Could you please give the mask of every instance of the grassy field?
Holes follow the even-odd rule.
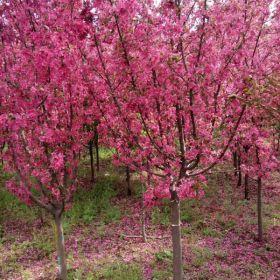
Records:
[[[102,149],[101,154],[101,169],[95,184],[90,183],[89,164],[86,156],[82,161],[79,172],[79,187],[74,199],[73,207],[65,213],[64,226],[69,274],[69,279],[86,280],[106,279],[111,280],[136,280],[140,279],[169,280],[172,275],[172,258],[168,203],[164,202],[158,207],[147,209],[146,222],[147,235],[151,236],[145,244],[141,238],[129,237],[141,235],[141,185],[135,174],[133,178],[133,197],[126,197],[124,170],[115,168],[109,164],[112,152]],[[264,187],[264,219],[265,241],[259,244],[256,239],[257,227],[255,182],[250,180],[250,201],[243,200],[243,188],[237,188],[232,172],[224,166],[209,175],[208,184],[205,188],[206,196],[200,200],[189,200],[182,202],[182,227],[184,266],[185,273],[189,279],[262,279],[275,280],[280,279],[280,209],[279,174],[274,174]],[[54,227],[51,217],[37,208],[28,208],[7,192],[3,186],[8,176],[2,173],[0,191],[0,280],[42,280],[55,279],[56,267],[55,241],[53,237]]]

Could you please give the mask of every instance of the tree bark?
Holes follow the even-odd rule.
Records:
[[[90,159],[91,175],[91,182],[95,182],[95,177],[94,164],[93,149],[93,142],[91,139],[89,142],[89,149]]]
[[[237,170],[238,165],[237,158],[237,153],[235,150],[233,153],[233,162],[234,170],[234,174],[237,178],[238,173]]]
[[[180,203],[176,190],[170,190],[171,194],[171,225],[172,235],[173,257],[173,280],[183,280],[183,269],[182,252],[181,233],[181,229],[180,208]]]
[[[97,125],[95,128],[94,135],[94,141],[96,153],[96,164],[97,172],[100,172],[100,164],[99,149],[99,138],[97,129]]]
[[[58,279],[61,280],[66,280],[67,278],[67,273],[66,256],[65,251],[64,238],[62,222],[62,214],[60,210],[58,214],[57,212],[54,216],[55,220],[56,232],[56,238],[58,265],[59,272]]]
[[[261,243],[263,240],[263,229],[262,212],[262,181],[261,177],[258,177],[257,194],[257,206],[258,224],[258,239]]]
[[[238,156],[238,181],[237,185],[239,188],[242,184],[242,178],[241,163],[241,157],[239,153]]]
[[[130,196],[132,195],[131,186],[130,173],[130,169],[127,165],[126,167],[126,175],[127,191],[127,195]]]
[[[40,226],[41,228],[44,224],[44,211],[40,206],[39,209],[39,213],[38,213],[40,222]]]
[[[144,193],[145,191],[144,184],[141,184],[142,194],[141,209],[142,207],[141,212],[141,222],[142,230],[143,242],[145,243],[147,242],[146,229],[146,224],[145,222],[146,214],[144,202]]]
[[[244,179],[244,196],[246,200],[249,200],[249,177],[248,173],[246,173]]]

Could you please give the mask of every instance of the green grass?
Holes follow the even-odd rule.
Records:
[[[51,255],[56,249],[55,247],[55,243],[53,235],[54,232],[52,231],[38,232],[36,229],[33,233],[33,238],[30,244],[31,249],[32,248],[36,248],[40,253],[40,257],[47,257]]]
[[[152,279],[155,280],[167,280],[172,279],[172,270],[155,270],[153,273]]]
[[[69,256],[68,254],[68,280],[144,280],[142,275],[142,271],[141,266],[137,263],[126,263],[122,261],[116,261],[114,262],[112,258],[104,259],[101,263],[97,265],[92,263],[93,262],[86,258],[82,257],[81,261],[84,265],[78,268],[71,267],[71,263],[75,262],[75,258],[73,255]]]
[[[170,262],[172,260],[172,256],[173,256],[172,252],[168,250],[164,250],[162,251],[156,252],[155,254],[155,258],[157,262],[166,262],[164,261]]]
[[[109,264],[102,269],[102,270],[94,272],[95,273],[88,273],[86,277],[84,278],[68,278],[71,280],[85,279],[90,280],[143,280],[142,273],[140,268],[138,264],[127,264],[119,262]]]
[[[170,207],[167,205],[166,205],[159,207],[155,207],[152,209],[151,216],[152,223],[155,225],[159,224],[163,225],[167,225],[170,224]]]
[[[191,223],[196,221],[201,218],[202,215],[201,214],[199,210],[199,206],[201,202],[197,200],[192,199],[188,199],[181,202],[181,221],[184,222]]]
[[[100,178],[92,189],[80,189],[75,193],[74,198],[73,207],[69,211],[65,213],[65,222],[72,224],[88,224],[95,220],[98,216],[107,223],[113,222],[117,222],[121,218],[121,214],[120,210],[116,207],[112,207],[111,203],[111,199],[117,195],[117,190],[115,190],[115,183],[121,180],[115,176],[105,176]]]
[[[17,219],[25,222],[29,222],[34,220],[37,216],[38,212],[38,208],[34,207],[33,208],[29,207],[22,202],[16,197],[10,193],[9,193],[7,189],[5,189],[3,185],[0,185],[0,213],[4,213],[5,211],[5,216],[1,217],[4,214],[0,214],[1,219],[0,217],[0,222],[4,220],[4,218],[8,218],[12,220]]]
[[[215,229],[214,229],[207,227],[208,228],[204,228],[202,231],[202,233],[204,236],[215,237],[213,238],[217,237],[221,237],[221,233]]]
[[[114,154],[115,154],[115,150],[113,149],[109,149],[105,147],[99,147],[99,152],[100,160],[107,160],[111,159]]]
[[[213,258],[213,253],[210,249],[206,248],[204,248],[196,246],[192,246],[191,249],[192,252],[194,257],[193,256],[192,264],[193,266],[198,267],[202,266],[205,263]]]

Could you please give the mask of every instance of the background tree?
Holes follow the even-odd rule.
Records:
[[[246,112],[247,103],[251,101],[251,92],[261,84],[272,68],[269,46],[272,31],[269,25],[271,18],[270,1],[227,1],[222,3],[206,1],[162,1],[158,9],[149,1],[95,1],[93,10],[94,26],[91,34],[95,49],[93,49],[95,66],[94,70],[99,76],[97,92],[98,96],[97,101],[103,117],[102,128],[116,139],[110,143],[117,151],[119,163],[129,165],[132,170],[144,171],[149,161],[150,171],[157,188],[148,191],[146,198],[153,202],[158,198],[169,198],[171,202],[171,218],[174,262],[174,279],[183,279],[180,234],[180,199],[198,196],[202,193],[200,187],[205,179],[203,175],[221,161],[230,146]]]
[[[83,131],[83,126],[87,121],[84,104],[88,89],[82,84],[83,68],[84,63],[80,52],[86,33],[83,23],[78,12],[82,8],[81,1],[1,1],[1,8],[1,118],[0,125],[5,133],[4,137],[7,147],[4,156],[4,171],[14,174],[13,178],[7,182],[7,188],[26,204],[40,206],[53,215],[55,221],[59,272],[59,279],[66,279],[67,275],[62,222],[62,216],[65,209],[69,208],[73,194],[76,188],[76,181],[78,162],[77,156],[84,144],[88,142],[88,133]]]

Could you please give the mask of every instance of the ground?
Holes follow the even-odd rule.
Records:
[[[149,239],[144,244],[141,234],[141,185],[136,176],[133,176],[133,197],[126,196],[124,172],[109,165],[110,152],[102,149],[101,154],[102,167],[95,184],[90,183],[88,159],[84,156],[79,172],[80,184],[74,199],[73,207],[64,216],[64,227],[69,275],[69,279],[86,280],[106,279],[111,280],[165,280],[172,279],[172,256],[169,219],[169,210],[167,202],[158,207],[146,209],[146,231]],[[205,188],[206,196],[199,200],[186,200],[181,204],[184,269],[187,279],[260,279],[275,280],[280,279],[280,187],[279,173],[266,180],[263,189],[264,235],[264,240],[261,244],[257,241],[256,188],[254,180],[250,180],[250,200],[245,202],[242,187],[237,188],[236,183],[231,166],[222,166],[208,175],[209,179]],[[0,190],[0,280],[50,280],[56,277],[56,259],[53,220],[49,215],[36,208],[28,208],[8,193],[3,186],[7,176],[2,174]]]

